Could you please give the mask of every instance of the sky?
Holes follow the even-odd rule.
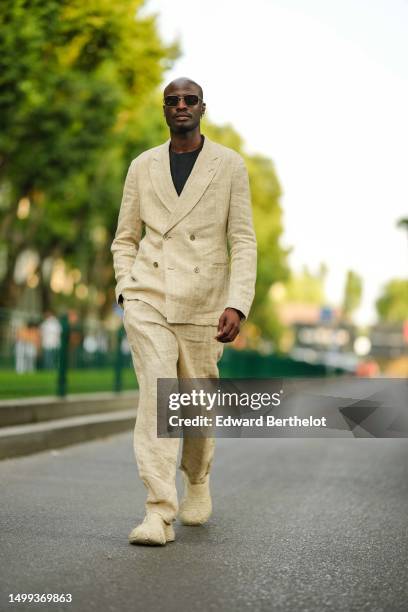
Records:
[[[147,0],[143,13],[157,13],[160,34],[167,43],[178,38],[183,53],[172,69],[165,74],[164,84],[179,76],[188,76],[202,85],[209,119],[217,124],[230,123],[244,138],[246,153],[261,153],[272,159],[283,190],[281,201],[284,229],[281,245],[294,247],[288,262],[295,273],[305,265],[314,273],[322,260],[329,266],[326,288],[329,304],[340,305],[347,270],[352,269],[363,277],[363,300],[355,320],[361,324],[373,323],[376,317],[374,303],[386,282],[393,278],[408,278],[408,245],[406,232],[396,227],[397,220],[408,215],[408,1],[404,0],[211,0],[204,2],[172,2],[164,0]]]

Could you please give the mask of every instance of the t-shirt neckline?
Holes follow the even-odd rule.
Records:
[[[193,154],[199,152],[202,148],[204,144],[205,135],[201,135],[201,143],[199,147],[191,151],[186,152],[182,152],[178,153],[171,150],[171,141],[169,144],[169,150],[170,154],[178,156],[185,155]]]

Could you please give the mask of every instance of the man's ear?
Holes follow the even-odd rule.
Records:
[[[205,112],[206,108],[206,104],[204,103],[203,102],[202,107],[201,116],[203,116]]]

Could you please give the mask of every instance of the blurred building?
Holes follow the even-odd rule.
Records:
[[[380,323],[372,327],[370,331],[371,353],[373,357],[385,358],[392,359],[408,355],[408,320],[404,323]]]
[[[342,321],[340,310],[327,306],[297,303],[284,303],[279,305],[278,311],[281,323],[293,329],[292,344],[289,351],[290,356],[298,360],[334,367],[338,367],[354,372],[358,362],[358,358],[354,351],[354,343],[357,336],[357,331],[354,325]]]

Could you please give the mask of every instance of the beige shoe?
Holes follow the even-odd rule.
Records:
[[[208,520],[212,512],[212,504],[209,485],[209,474],[204,483],[196,484],[191,484],[186,474],[183,471],[183,476],[185,484],[185,495],[180,505],[179,512],[179,517],[183,524],[188,525],[202,525]]]
[[[172,525],[167,524],[158,513],[149,513],[145,518],[142,523],[132,530],[128,537],[130,544],[153,545],[164,545],[175,540],[175,533]]]

